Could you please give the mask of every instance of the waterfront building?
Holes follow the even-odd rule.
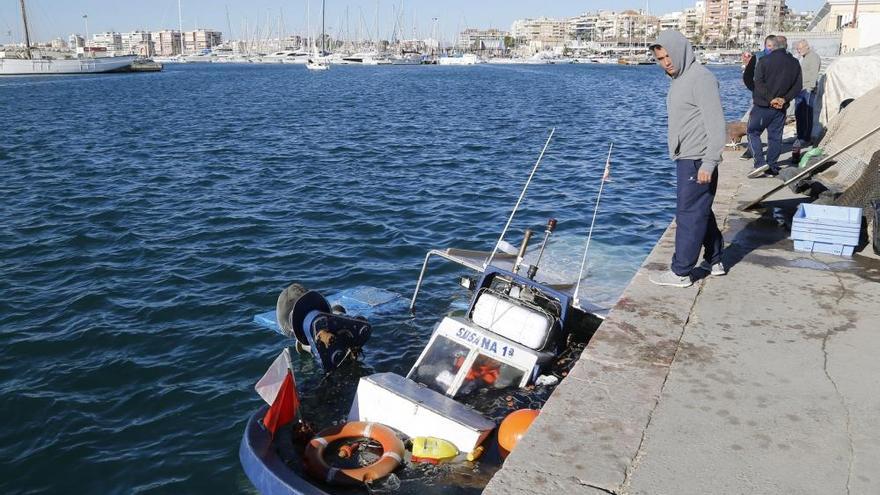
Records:
[[[150,33],[154,49],[156,55],[161,56],[173,56],[181,54],[181,36],[179,31],[173,30],[164,30],[162,31],[155,31]]]
[[[725,28],[728,20],[729,4],[729,0],[705,0],[705,8],[702,23],[703,29],[702,34],[703,40],[721,40],[725,35]]]
[[[65,50],[68,48],[68,44],[61,38],[59,37],[54,39],[50,42],[49,47],[54,50]]]
[[[595,28],[596,32],[594,38],[602,41],[617,40],[621,37],[622,29],[619,16],[614,12],[600,11],[597,17]]]
[[[659,18],[659,26],[661,30],[671,30],[682,31],[682,27],[684,14],[680,11],[663,14]]]
[[[687,38],[693,40],[699,40],[702,29],[702,21],[705,3],[704,0],[696,3],[695,7],[686,9],[682,12],[681,31]]]
[[[120,33],[114,32],[105,32],[103,33],[96,33],[92,35],[92,40],[89,46],[96,48],[102,48],[107,51],[122,51],[122,38]]]
[[[459,34],[455,47],[458,51],[465,52],[479,52],[488,55],[502,55],[505,50],[505,40],[510,33],[492,28],[484,30],[476,29],[466,29]]]
[[[582,41],[586,40],[618,43],[643,42],[645,37],[652,37],[658,34],[660,26],[660,19],[649,15],[644,11],[627,10],[622,12],[606,11],[601,11],[594,13],[585,13],[569,19],[569,35],[571,39]],[[674,25],[677,30],[679,25],[676,20]]]
[[[880,0],[827,0],[817,12],[807,27],[811,34],[830,33],[838,34],[840,38],[840,53],[848,53],[862,48],[880,43]]]
[[[782,29],[786,8],[784,0],[705,0],[703,11],[701,37],[703,42],[720,44],[734,42],[751,44],[774,32]]]
[[[121,38],[122,52],[133,54],[142,54],[149,57],[153,52],[152,39],[150,32],[140,31],[133,31],[126,33],[122,33]]]
[[[599,14],[587,12],[577,16],[573,17],[569,19],[568,28],[568,34],[571,39],[582,41],[593,41],[596,37],[597,25],[599,21]]]
[[[661,15],[658,20],[660,30],[676,30],[682,33],[686,37],[693,40],[698,35],[701,22],[701,19],[696,8],[690,8],[683,11],[669,13]]]
[[[789,31],[806,31],[810,24],[814,16],[813,12],[806,11],[802,12],[796,12],[787,7],[784,15],[783,26],[784,30]]]
[[[534,50],[541,50],[554,48],[563,46],[568,36],[568,19],[554,19],[542,17],[537,19],[523,19],[514,21],[511,27],[510,34],[518,43],[527,45]]]
[[[872,19],[880,14],[880,0],[836,0],[827,0],[817,12],[808,25],[806,30],[817,32],[835,32],[853,26],[853,19],[857,18],[856,28],[860,24],[874,25]]]
[[[218,31],[202,29],[191,31],[185,31],[183,34],[183,48],[185,53],[195,53],[211,49],[222,44],[222,33]]]

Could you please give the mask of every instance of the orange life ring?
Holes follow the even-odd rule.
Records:
[[[391,429],[378,423],[360,422],[351,422],[342,425],[329,428],[322,431],[308,443],[304,454],[305,468],[310,475],[329,484],[348,485],[360,486],[364,483],[383,478],[393,472],[402,463],[404,452],[404,444]],[[381,444],[383,451],[381,458],[373,464],[359,468],[341,469],[332,467],[325,461],[323,456],[326,448],[330,443],[347,438],[368,438],[376,441]]]

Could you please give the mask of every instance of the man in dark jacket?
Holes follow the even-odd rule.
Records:
[[[776,43],[776,36],[771,34],[764,39],[764,49],[753,53],[746,53],[744,58],[745,62],[745,66],[743,71],[742,78],[744,84],[750,92],[754,92],[754,75],[757,62],[764,56],[770,54],[775,49]],[[753,156],[748,146],[740,157],[743,160],[752,160]],[[745,117],[747,122],[748,116]]]
[[[744,85],[748,88],[750,92],[754,92],[754,75],[757,62],[766,55],[768,55],[774,51],[776,47],[776,36],[771,34],[764,39],[764,49],[750,54],[748,61],[744,69],[742,77]]]
[[[748,126],[748,136],[749,146],[754,158],[754,169],[748,177],[758,177],[767,174],[773,176],[777,175],[779,170],[778,159],[781,152],[783,128],[789,103],[799,94],[802,88],[802,76],[799,62],[787,51],[787,39],[783,36],[776,36],[776,50],[760,59],[756,65],[754,81],[753,104]],[[768,136],[767,155],[765,160],[761,136],[766,129]]]
[[[691,43],[679,32],[666,30],[662,32],[651,48],[657,62],[672,79],[666,101],[668,116],[668,145],[670,156],[676,162],[677,190],[675,249],[670,269],[649,279],[658,286],[689,287],[693,283],[691,273],[699,260],[700,251],[704,251],[701,269],[713,275],[725,275],[725,269],[721,261],[723,242],[712,208],[718,182],[717,166],[721,161],[726,138],[725,121],[720,98],[718,81],[712,73],[696,61]]]

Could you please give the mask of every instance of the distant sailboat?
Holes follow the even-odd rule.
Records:
[[[0,75],[29,75],[52,74],[78,74],[101,73],[122,70],[130,66],[137,56],[101,57],[97,58],[93,57],[73,58],[66,59],[43,57],[45,56],[34,57],[30,39],[30,33],[27,18],[27,10],[24,0],[20,0],[21,12],[25,37],[25,49],[19,58],[0,58]]]
[[[322,22],[321,45],[321,52],[319,56],[313,39],[312,42],[313,53],[307,62],[306,67],[310,70],[329,70],[330,66],[329,60],[326,56],[325,43],[326,38],[325,33],[325,0],[322,0]]]

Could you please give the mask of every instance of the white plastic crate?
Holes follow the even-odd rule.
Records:
[[[794,240],[794,249],[801,252],[822,253],[830,254],[840,256],[852,256],[855,246],[847,245],[818,242],[805,240]]]
[[[851,256],[860,239],[862,208],[839,207],[823,205],[801,204],[793,218],[791,238],[794,242],[795,251],[819,252],[844,256]]]

